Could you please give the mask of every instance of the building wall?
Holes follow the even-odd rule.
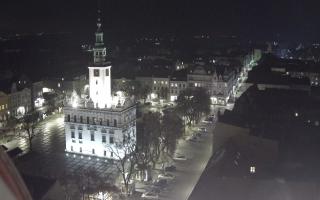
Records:
[[[171,79],[170,84],[170,89],[169,87],[170,96],[170,101],[175,101],[182,90],[186,89],[188,87],[187,82],[188,81],[172,81]]]
[[[31,107],[31,90],[28,88],[26,88],[20,91],[14,92],[9,95],[9,107],[10,115],[17,117],[21,117],[22,116],[26,113],[30,111]]]
[[[8,95],[7,95],[4,93],[0,92],[0,128],[4,127],[6,124],[6,122],[8,118],[8,113],[9,109],[8,105],[9,103],[9,99]]]
[[[65,118],[66,151],[82,154],[107,158],[116,159],[116,157],[111,149],[115,149],[115,143],[117,142],[121,144],[123,141],[125,136],[129,136],[135,140],[136,140],[136,110],[134,106],[123,110],[116,111],[92,109],[75,109],[67,107],[64,108]],[[116,150],[122,155],[124,155],[120,148]],[[94,135],[94,140],[92,141],[92,135]],[[89,122],[88,124],[87,117],[89,117]],[[102,139],[105,135],[105,141]],[[82,121],[80,120],[82,115]]]
[[[90,97],[94,103],[94,106],[97,107],[102,108],[111,107],[110,101],[111,102],[112,101],[111,90],[111,66],[106,66],[104,67],[89,67],[89,81],[90,93]]]

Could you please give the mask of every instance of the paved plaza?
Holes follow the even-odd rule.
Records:
[[[14,161],[19,171],[25,174],[36,176],[40,176],[52,178],[58,178],[65,174],[71,174],[74,172],[78,172],[82,170],[90,169],[96,171],[98,175],[105,176],[103,175],[110,177],[110,174],[115,175],[117,170],[110,160],[107,160],[95,157],[83,156],[76,154],[65,153],[65,143],[64,128],[63,115],[54,115],[49,117],[37,126],[36,130],[41,132],[33,141],[33,151],[17,158]],[[19,145],[26,153],[27,149],[27,143],[23,139],[19,139]]]

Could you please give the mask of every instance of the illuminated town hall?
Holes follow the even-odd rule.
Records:
[[[97,30],[95,34],[95,44],[93,48],[93,61],[89,67],[89,97],[85,98],[76,96],[72,96],[66,103],[64,108],[65,120],[66,151],[75,153],[115,159],[120,155],[114,156],[115,151],[121,155],[121,145],[126,139],[126,137],[130,137],[131,141],[135,141],[136,135],[136,107],[132,99],[124,97],[120,92],[114,93],[111,90],[111,63],[107,59],[107,52],[103,40],[103,32],[100,18],[98,18],[97,25]]]

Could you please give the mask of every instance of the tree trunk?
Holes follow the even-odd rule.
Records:
[[[30,130],[28,128],[27,132],[28,136],[28,140],[29,150],[31,153],[32,149],[32,138]]]

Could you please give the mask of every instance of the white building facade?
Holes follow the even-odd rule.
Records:
[[[95,47],[93,49],[94,58],[92,63],[89,67],[89,89],[90,99],[81,99],[75,93],[66,103],[64,108],[65,122],[66,151],[85,155],[116,159],[124,156],[123,145],[129,138],[131,142],[136,142],[136,107],[134,102],[130,99],[126,98],[120,92],[112,96],[111,87],[111,63],[106,60],[106,49],[103,42],[103,34],[100,19],[98,19],[97,26]]]

